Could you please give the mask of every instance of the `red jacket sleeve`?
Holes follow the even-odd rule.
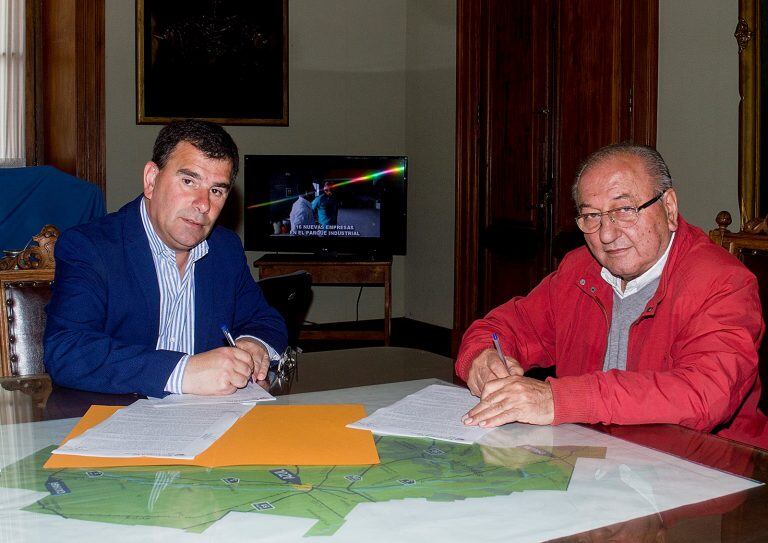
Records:
[[[552,310],[552,297],[553,283],[557,282],[557,271],[547,277],[525,297],[517,297],[490,311],[485,317],[474,322],[467,330],[462,339],[455,366],[457,375],[466,381],[473,360],[484,350],[494,348],[491,337],[494,332],[498,334],[502,349],[506,355],[515,358],[525,370],[534,367],[546,367],[554,365],[554,318]]]

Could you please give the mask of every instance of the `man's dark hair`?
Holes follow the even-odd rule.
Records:
[[[582,162],[577,171],[575,182],[572,187],[572,194],[574,201],[578,207],[578,188],[580,180],[584,172],[608,159],[623,155],[636,156],[642,160],[647,174],[656,184],[656,189],[659,194],[672,187],[673,182],[668,167],[660,153],[652,147],[643,145],[624,142],[606,146],[594,152]]]
[[[152,161],[160,168],[164,167],[176,146],[181,142],[186,142],[192,145],[202,152],[208,159],[228,160],[231,165],[230,183],[234,183],[239,167],[239,157],[238,148],[229,134],[219,125],[211,122],[193,119],[173,121],[162,129],[155,142],[153,149]]]

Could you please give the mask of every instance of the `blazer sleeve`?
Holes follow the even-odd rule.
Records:
[[[96,246],[86,235],[76,229],[66,231],[60,237],[55,248],[56,270],[51,300],[46,308],[47,319],[44,337],[44,357],[46,369],[55,383],[62,386],[91,391],[113,393],[138,393],[143,395],[160,397],[165,395],[164,388],[170,374],[184,353],[165,350],[156,350],[152,344],[133,344],[115,339],[106,330],[108,320],[107,278],[108,268]]]

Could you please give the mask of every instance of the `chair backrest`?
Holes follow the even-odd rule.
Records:
[[[24,250],[0,259],[0,301],[3,313],[0,317],[0,376],[19,376],[41,374],[45,373],[43,354],[43,337],[46,318],[45,307],[51,296],[51,285],[54,278],[54,251],[59,232],[55,226],[48,224],[33,238],[34,244]]]
[[[4,310],[0,324],[0,374],[4,376],[19,376],[45,373],[43,358],[43,335],[46,317],[44,309],[51,296],[51,286],[54,276],[54,269],[40,269],[36,270],[14,270],[0,271],[0,299]]]
[[[724,210],[717,215],[716,222],[719,227],[709,232],[710,239],[736,256],[754,273],[757,278],[760,298],[764,320],[768,323],[768,219],[757,219],[749,222],[738,233],[732,233],[728,229],[732,221],[730,214]],[[762,388],[759,406],[763,413],[768,413],[768,333],[763,338],[759,353],[759,371]]]
[[[309,308],[312,297],[311,285],[312,281],[311,275],[305,271],[298,271],[293,273],[260,279],[258,283],[268,303],[281,314],[286,323],[288,334],[288,345],[295,348],[298,344],[299,333]]]

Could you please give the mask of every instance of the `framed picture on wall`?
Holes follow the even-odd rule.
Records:
[[[176,118],[198,118],[231,125],[288,125],[288,45],[287,0],[136,0],[136,87],[138,124],[165,124]]]

